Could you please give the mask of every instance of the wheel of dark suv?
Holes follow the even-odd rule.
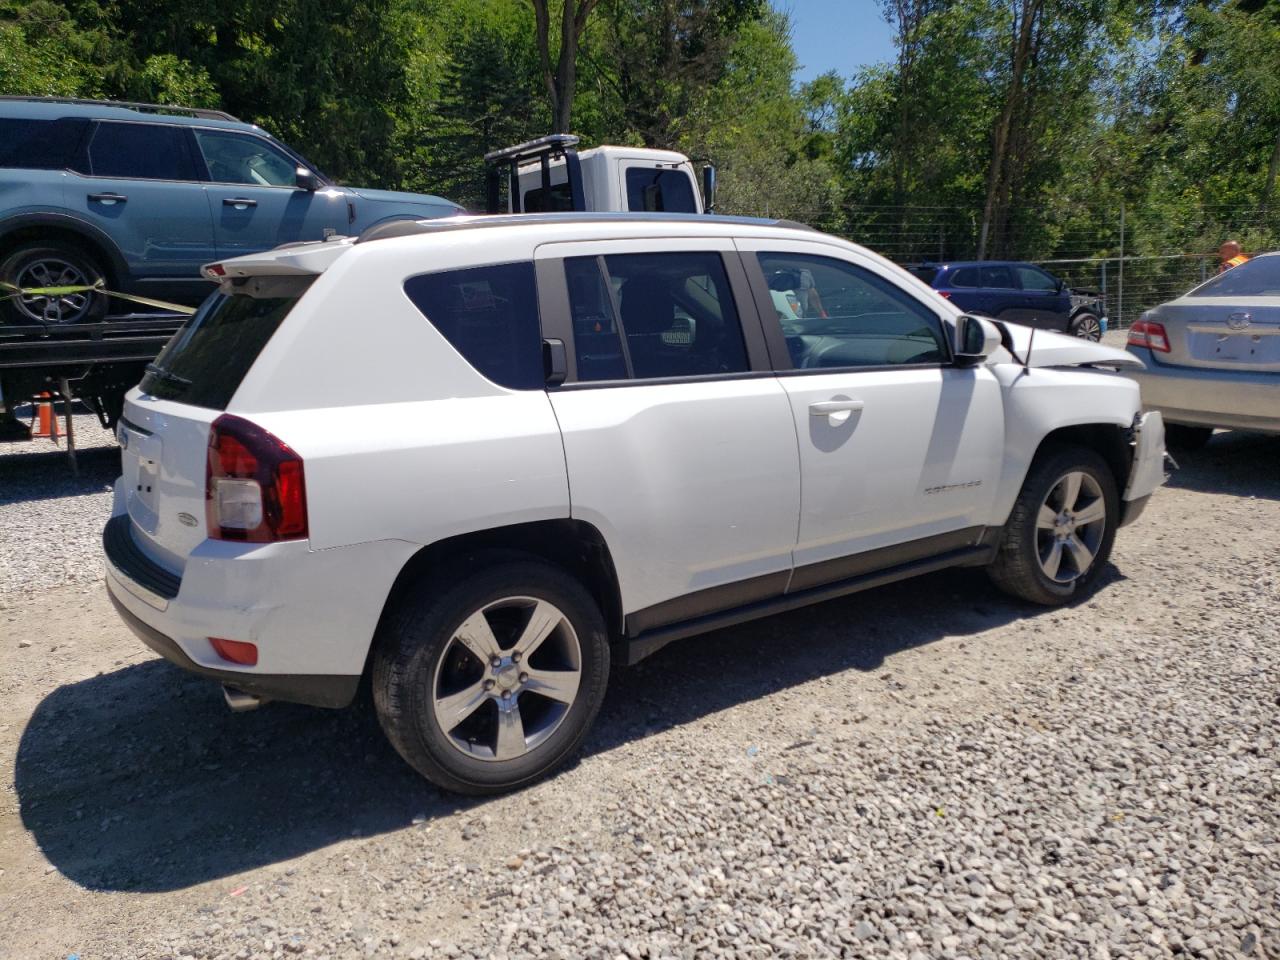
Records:
[[[1214,429],[1210,427],[1203,427],[1180,424],[1165,424],[1166,445],[1172,450],[1190,452],[1203,448],[1213,436]]]
[[[0,266],[0,279],[22,289],[90,286],[105,277],[104,271],[94,258],[76,247],[64,244],[50,245],[34,243],[21,246],[10,254]],[[75,324],[99,321],[106,312],[106,297],[92,292],[73,292],[62,294],[38,294],[10,296],[13,292],[5,289],[2,314],[6,323],[13,325],[40,325],[53,332]]]
[[[1042,605],[1061,605],[1085,593],[1094,585],[1110,553],[1119,517],[1119,500],[1113,475],[1105,461],[1094,451],[1078,446],[1060,446],[1040,455],[1033,463],[1004,530],[996,557],[988,569],[992,579],[1001,589],[1017,597]]]
[[[373,699],[382,728],[401,756],[423,775],[448,791],[473,794],[494,793],[522,786],[556,769],[576,752],[601,706],[609,673],[609,647],[603,616],[590,594],[564,570],[539,560],[500,562],[449,584],[435,584],[408,597],[391,613],[378,638],[372,674]]]
[[[1097,316],[1091,313],[1083,312],[1073,318],[1071,324],[1071,333],[1075,336],[1095,342],[1100,342],[1103,334],[1101,322]]]

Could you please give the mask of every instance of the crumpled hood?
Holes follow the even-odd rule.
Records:
[[[348,189],[358,198],[374,203],[394,205],[398,207],[419,206],[430,210],[432,216],[437,217],[465,213],[464,209],[455,203],[437,196],[350,186]]]
[[[1009,358],[1013,362],[1020,362],[1027,359],[1028,344],[1031,351],[1029,366],[1034,367],[1058,367],[1091,365],[1145,368],[1142,361],[1124,350],[1089,341],[1081,338],[1010,323],[1005,323],[1013,342],[1017,359]]]

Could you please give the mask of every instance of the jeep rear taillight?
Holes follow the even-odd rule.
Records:
[[[289,446],[261,427],[234,415],[224,414],[213,421],[208,450],[206,477],[206,508],[207,534],[212,539],[254,542],[267,542],[307,538],[308,529],[303,461]]]
[[[1168,338],[1164,326],[1159,322],[1139,319],[1132,324],[1129,331],[1127,344],[1147,348],[1154,351],[1169,353],[1170,349]]]

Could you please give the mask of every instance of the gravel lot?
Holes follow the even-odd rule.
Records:
[[[116,463],[109,448],[87,455],[78,481],[56,455],[0,451],[0,958],[496,957],[1229,957],[1280,958],[1280,626],[1280,440],[1222,433],[1190,458],[1135,526],[1123,530],[1100,593],[1073,609],[1044,612],[1007,601],[975,570],[941,574],[676,644],[618,678],[581,762],[558,777],[515,795],[476,803],[445,796],[417,779],[385,744],[367,710],[329,712],[277,704],[245,716],[227,713],[218,690],[155,659],[117,622],[98,585],[96,550]]]

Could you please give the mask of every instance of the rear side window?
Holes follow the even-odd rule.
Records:
[[[627,207],[632,212],[660,212],[697,213],[697,206],[690,178],[684,170],[658,169],[631,167],[626,172]]]
[[[173,337],[154,363],[149,364],[141,386],[142,390],[156,397],[217,410],[225,409],[259,354],[315,278],[252,278],[236,293],[230,296],[219,293],[212,295]]]
[[[54,120],[0,118],[0,167],[34,169],[64,169],[70,165],[73,153],[79,144],[88,121],[81,118],[69,118]]]
[[[98,122],[89,145],[89,172],[94,176],[188,181],[196,179],[183,130],[175,126],[156,124],[120,122]]]
[[[913,265],[906,268],[910,273],[927,284],[932,285],[938,273],[938,267],[930,265]]]
[[[578,380],[658,379],[738,373],[749,369],[741,326],[720,254],[712,252],[626,254],[566,259],[565,266],[573,322]]]
[[[529,261],[418,275],[405,281],[405,292],[414,305],[476,370],[493,382],[509,389],[542,389],[545,385],[534,267]]]
[[[971,267],[966,267],[957,269],[952,271],[948,279],[948,285],[954,288],[976,288],[979,284],[978,269]]]
[[[1009,268],[1004,266],[985,266],[980,268],[980,286],[985,288],[1016,289],[1017,285]]]

